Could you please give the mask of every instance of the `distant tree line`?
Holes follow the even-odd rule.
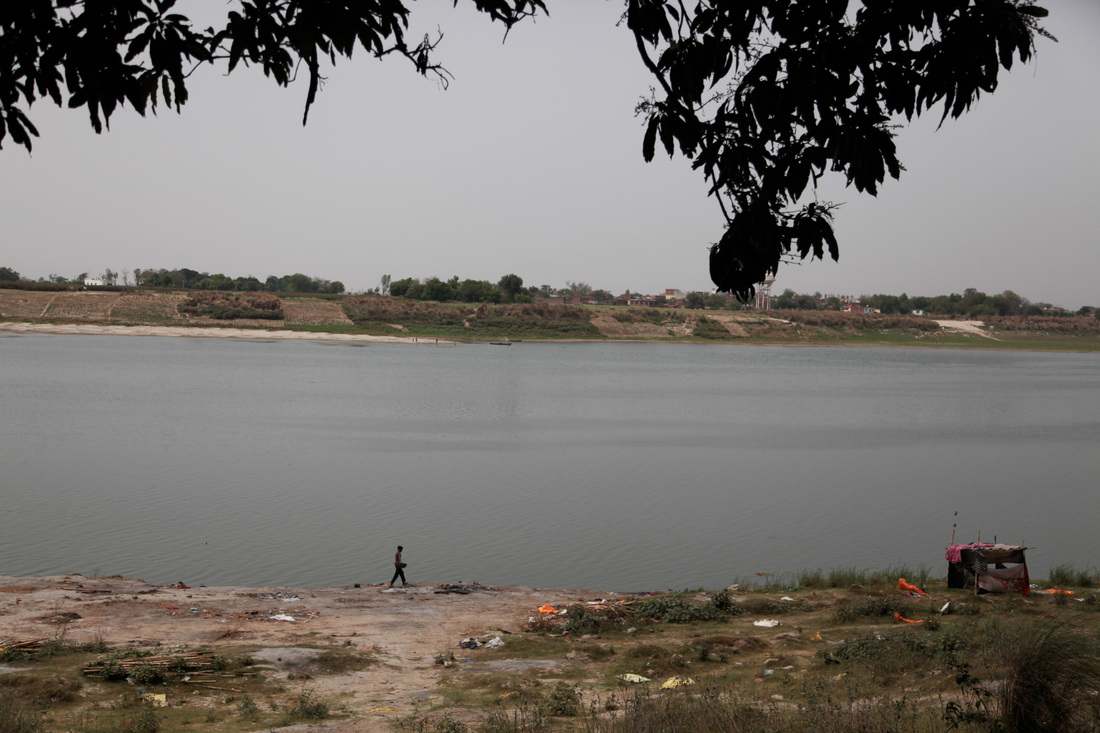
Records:
[[[415,278],[406,278],[393,281],[388,276],[383,276],[381,287],[370,292],[377,294],[416,300],[442,302],[452,301],[470,303],[531,303],[534,296],[541,291],[537,288],[523,289],[523,278],[513,274],[505,275],[495,284],[488,281],[468,279],[460,280],[457,275],[445,281],[437,277],[432,277],[422,281]],[[548,293],[549,286],[543,286]]]
[[[252,276],[231,278],[221,273],[211,274],[186,268],[172,270],[135,268],[132,272],[124,268],[120,274],[109,268],[95,278],[107,286],[119,286],[162,287],[195,290],[246,292],[314,293],[340,294],[345,292],[344,284],[339,281],[331,281],[298,273],[281,276],[270,275],[263,282]],[[84,272],[72,278],[50,273],[49,278],[39,278],[38,282],[59,285],[72,284],[83,285],[90,273]],[[0,267],[0,282],[25,282],[18,272],[8,267]]]
[[[854,300],[861,306],[871,308],[884,314],[904,314],[918,312],[969,317],[1024,315],[1028,316],[1049,315],[1053,307],[1047,303],[1033,303],[1010,290],[994,295],[988,295],[974,288],[968,288],[961,294],[930,296],[918,296],[878,294],[862,296]],[[842,310],[849,301],[836,296],[823,296],[819,293],[802,295],[788,289],[772,299],[771,307],[775,309],[800,310]],[[1084,306],[1075,312],[1078,316],[1097,312],[1095,307]]]
[[[345,293],[345,288],[342,282],[312,277],[299,273],[281,276],[270,275],[263,282],[252,276],[231,278],[221,273],[212,275],[185,268],[168,270],[163,269],[135,269],[132,274],[135,285],[151,287],[168,287],[192,290],[207,290],[245,292],[321,293],[336,294]]]

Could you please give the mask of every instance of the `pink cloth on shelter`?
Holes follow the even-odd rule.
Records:
[[[953,545],[947,548],[945,558],[950,562],[954,564],[961,564],[961,552],[965,549],[975,549],[993,547],[993,544],[987,543],[972,543],[966,544]]]

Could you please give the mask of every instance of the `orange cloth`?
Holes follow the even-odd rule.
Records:
[[[899,578],[897,589],[902,590],[915,592],[921,595],[927,595],[924,591],[917,587],[913,585],[908,583],[904,578]]]
[[[900,621],[907,623],[924,623],[924,620],[912,620],[902,617],[899,612],[895,612],[895,618]]]
[[[1075,594],[1075,592],[1070,590],[1048,589],[1046,592],[1049,594]]]
[[[536,610],[541,613],[551,614],[555,614],[560,612],[548,604],[544,604]]]

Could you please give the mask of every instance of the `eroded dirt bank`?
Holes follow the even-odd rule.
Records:
[[[326,723],[325,730],[391,730],[391,722],[441,703],[439,682],[446,669],[435,661],[439,652],[460,651],[463,638],[516,635],[541,604],[557,605],[611,597],[615,594],[575,590],[537,590],[533,588],[419,583],[405,587],[361,586],[309,588],[165,587],[127,578],[89,579],[81,576],[17,577],[0,576],[0,644],[37,639],[62,638],[76,644],[102,640],[109,648],[135,648],[162,654],[179,648],[221,650],[248,648],[264,675],[284,684],[290,694],[303,685],[337,702],[351,717]],[[302,646],[367,651],[374,660],[364,669],[342,674],[306,675],[300,671],[316,651]],[[193,691],[180,686],[166,687],[169,705]],[[18,672],[19,663],[7,663],[0,671]],[[232,690],[232,680],[211,685]]]

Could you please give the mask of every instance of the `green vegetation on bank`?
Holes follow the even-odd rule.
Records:
[[[50,289],[0,289],[0,321],[27,321],[36,323],[177,326],[224,326],[238,328],[276,328],[321,333],[377,335],[465,341],[613,340],[751,344],[977,348],[1064,351],[1100,351],[1100,320],[1089,315],[985,316],[978,325],[909,314],[862,313],[816,310],[699,310],[663,307],[572,305],[551,302],[471,303],[426,301],[381,295],[351,296],[328,293],[244,293],[103,287],[86,290]]]
[[[835,733],[930,733],[951,730],[976,733],[1095,732],[1100,723],[1100,571],[1060,564],[1026,597],[1016,594],[975,596],[971,589],[949,589],[925,567],[896,566],[880,570],[843,568],[758,576],[722,589],[618,596],[613,600],[568,605],[564,614],[536,614],[496,647],[440,651],[438,693],[420,711],[398,723],[401,730],[482,733],[583,730],[592,733],[801,731],[826,729]],[[346,643],[304,644],[312,652],[283,676],[256,658],[257,647],[232,644],[233,627],[214,651],[109,648],[100,640],[75,645],[65,639],[75,614],[56,613],[56,636],[29,650],[0,638],[0,663],[20,668],[0,676],[0,730],[5,733],[259,730],[338,717],[353,720],[364,711],[347,708],[336,695],[318,692],[318,678],[368,671],[376,660]],[[899,576],[924,589],[930,597],[913,597],[897,590]],[[1047,587],[1074,593],[1043,594]]]
[[[476,307],[459,304],[414,301],[402,298],[375,297],[351,297],[343,300],[343,309],[348,318],[365,332],[392,335],[409,335],[450,338],[523,338],[560,339],[600,338],[602,334],[592,325],[588,310],[579,307],[543,304],[480,305]]]
[[[627,606],[612,602],[570,605],[563,616],[542,616],[528,621],[525,637],[496,649],[472,652],[469,661],[444,678],[445,700],[433,711],[406,719],[402,730],[492,733],[581,730],[591,733],[728,732],[938,733],[944,731],[999,733],[1096,731],[1100,725],[1100,594],[1100,574],[1061,565],[1040,586],[1070,587],[1061,580],[1078,581],[1073,595],[974,596],[972,590],[948,590],[924,568],[895,567],[880,571],[841,569],[766,576],[716,592],[698,590],[636,598]],[[501,673],[496,666],[514,658],[549,662],[546,672]],[[913,598],[897,590],[898,572],[923,585],[932,598]],[[779,623],[774,629],[755,625],[762,620]]]

